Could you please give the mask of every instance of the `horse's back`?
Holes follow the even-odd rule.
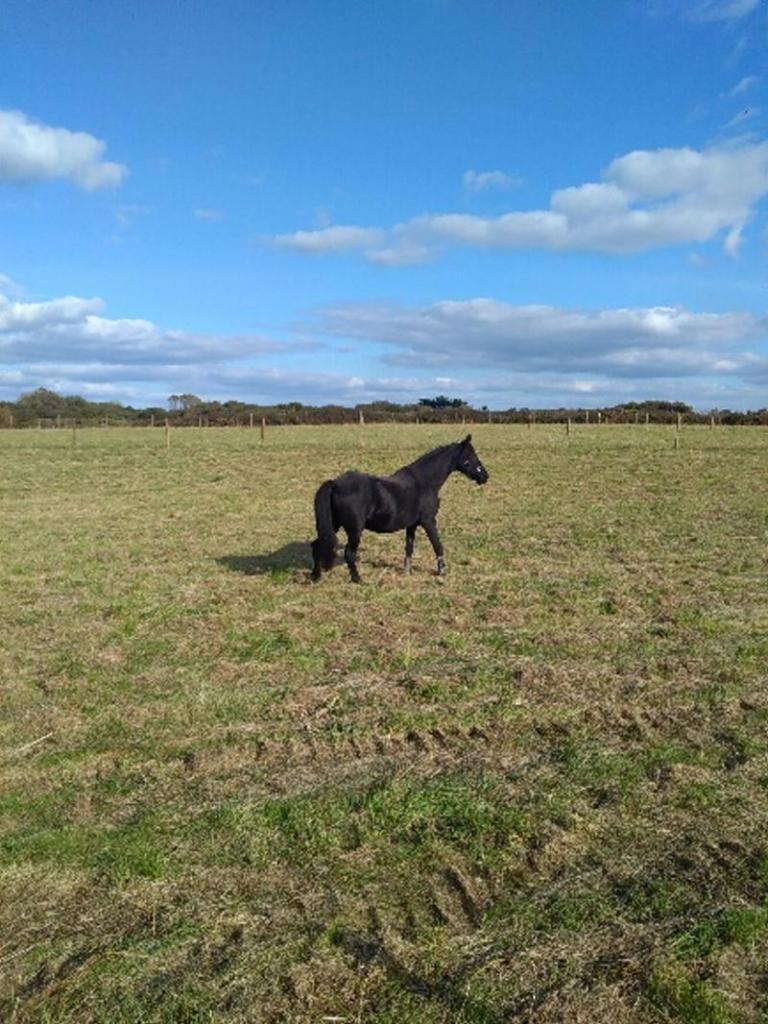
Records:
[[[358,494],[365,494],[370,493],[374,478],[367,474],[351,470],[343,473],[334,479],[334,497],[346,497]]]
[[[354,471],[346,471],[333,480],[332,504],[334,523],[336,527],[342,526],[346,528],[362,527],[368,517],[372,504],[373,478],[367,474]]]

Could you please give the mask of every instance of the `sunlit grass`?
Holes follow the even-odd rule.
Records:
[[[672,427],[505,427],[473,426],[474,443],[492,478],[485,489],[453,477],[443,490],[440,522],[450,574],[438,580],[427,538],[418,536],[412,576],[401,574],[405,535],[363,535],[358,589],[341,565],[314,587],[308,580],[313,494],[320,481],[351,467],[382,474],[466,432],[459,426],[279,428],[270,430],[222,429],[164,431],[97,429],[0,432],[0,636],[0,1017],[18,1022],[307,1021],[478,1022],[573,1020],[747,1022],[766,1014],[768,755],[766,546],[768,434],[759,428],[684,428],[676,450]]]

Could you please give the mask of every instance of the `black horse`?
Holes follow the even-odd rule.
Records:
[[[312,543],[313,564],[312,579],[318,580],[322,572],[333,568],[337,544],[336,531],[342,526],[348,536],[344,554],[352,582],[361,582],[357,567],[357,552],[363,529],[381,533],[390,533],[406,529],[405,572],[410,573],[416,528],[423,527],[432,545],[437,561],[437,572],[440,576],[446,572],[443,547],[437,530],[436,517],[439,505],[438,493],[449,474],[457,470],[480,485],[488,481],[488,473],[478,458],[469,435],[462,441],[434,449],[387,477],[378,477],[351,471],[321,485],[315,496],[315,512],[318,536]]]

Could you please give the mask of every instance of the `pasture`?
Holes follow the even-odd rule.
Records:
[[[257,429],[178,430],[166,450],[163,430],[96,429],[0,432],[0,1019],[18,1024],[175,1024],[345,1021],[384,1024],[479,1024],[567,1022],[746,1024],[768,1020],[768,476],[768,431],[758,428],[684,428],[676,451],[671,427],[526,427],[472,426],[475,448],[491,474],[483,489],[455,474],[444,486],[439,520],[449,573],[438,580],[427,538],[418,534],[412,576],[402,575],[404,534],[363,536],[358,588],[341,565],[315,585],[308,583],[313,494],[321,481],[351,467],[382,474],[466,433],[461,427],[393,426],[270,428],[262,448]]]

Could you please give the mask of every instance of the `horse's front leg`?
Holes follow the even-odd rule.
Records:
[[[347,530],[347,543],[345,547],[344,555],[350,574],[350,578],[353,583],[360,583],[361,579],[357,567],[357,553],[361,537],[361,530]]]
[[[446,572],[446,564],[444,558],[444,550],[437,528],[435,519],[432,519],[422,524],[427,534],[433,548],[436,558],[436,564],[437,574],[443,576]]]
[[[406,528],[406,542],[404,568],[406,574],[411,574],[412,560],[416,530],[416,526],[410,526]]]

